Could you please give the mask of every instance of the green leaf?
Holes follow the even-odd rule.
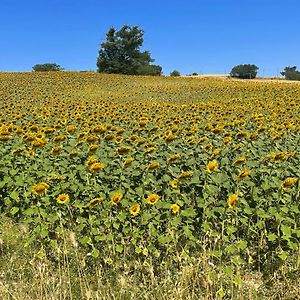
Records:
[[[99,256],[99,250],[95,248],[94,248],[92,252],[91,251],[91,255],[95,258],[98,258]]]
[[[173,239],[169,236],[163,235],[159,237],[158,240],[159,243],[164,244],[168,243]]]
[[[11,210],[11,214],[14,215],[19,211],[19,207],[13,207]]]
[[[197,214],[195,209],[191,208],[187,208],[187,209],[182,210],[181,215],[185,217],[195,217]]]
[[[118,246],[117,244],[115,250],[119,253],[123,252],[123,245],[122,244],[118,244]]]
[[[272,233],[271,233],[267,235],[268,241],[272,242],[276,240],[278,238],[276,234]]]
[[[14,200],[18,200],[19,198],[19,193],[16,191],[14,191],[10,193],[10,197]]]
[[[247,241],[243,240],[240,240],[238,243],[238,248],[242,250],[246,249],[248,244]]]
[[[283,234],[286,238],[290,238],[291,236],[291,229],[290,227],[285,225],[281,225],[281,230]]]
[[[279,258],[283,259],[281,260],[286,260],[288,258],[289,254],[287,252],[283,251],[278,255],[279,257]]]

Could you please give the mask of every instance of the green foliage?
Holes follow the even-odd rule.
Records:
[[[59,65],[55,63],[46,63],[44,64],[37,64],[32,67],[33,71],[39,72],[42,71],[60,71],[64,69]]]
[[[106,35],[106,41],[101,44],[97,61],[98,72],[103,73],[110,73],[134,75],[161,75],[162,67],[150,64],[155,60],[151,58],[149,51],[140,52],[141,46],[142,48],[144,31],[137,26],[131,26],[125,25],[118,31],[112,27],[109,30]]]
[[[173,70],[170,74],[170,76],[180,76],[181,75],[179,71],[177,70]]]
[[[298,69],[297,68],[296,66],[290,67],[289,66],[285,68],[283,72],[281,72],[281,75],[285,77],[286,80],[300,80],[300,72],[296,70]]]
[[[243,65],[238,65],[232,68],[231,73],[230,71],[230,76],[242,79],[251,79],[256,78],[257,74],[259,68],[256,65],[252,64],[241,64]]]

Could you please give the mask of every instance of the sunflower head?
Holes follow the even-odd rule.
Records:
[[[35,195],[40,195],[38,196],[45,194],[47,191],[49,187],[49,185],[47,183],[41,182],[36,184],[32,187],[32,193]]]
[[[156,194],[151,194],[147,197],[146,202],[147,204],[154,205],[160,198],[160,196]]]
[[[228,203],[229,208],[233,208],[236,203],[238,199],[238,195],[237,194],[233,194],[230,196],[229,197],[227,201],[227,205]]]
[[[286,178],[282,183],[282,187],[285,189],[289,188],[294,185],[295,185],[296,181],[297,183],[297,178],[295,177],[288,177],[290,178]]]
[[[135,204],[131,206],[129,210],[130,214],[133,216],[135,216],[139,214],[140,210],[140,204]]]
[[[62,204],[67,204],[69,201],[69,195],[67,194],[61,194],[56,198],[57,202],[57,203]]]
[[[216,160],[212,160],[214,161],[210,161],[207,165],[206,167],[208,172],[210,173],[216,170],[217,170],[218,166],[218,164]]]
[[[104,164],[100,162],[96,162],[91,165],[89,167],[92,172],[96,172],[101,171],[104,169]]]
[[[123,194],[121,192],[117,191],[115,192],[111,195],[111,203],[112,205],[116,205],[122,200],[123,196]]]
[[[174,214],[180,213],[179,212],[180,208],[179,205],[175,204],[172,204],[170,207],[171,212]]]
[[[102,202],[103,198],[95,198],[91,200],[87,205],[88,208],[92,208],[96,206],[97,205]]]

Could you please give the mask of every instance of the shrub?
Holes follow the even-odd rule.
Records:
[[[238,65],[232,68],[231,73],[230,71],[230,76],[242,79],[251,79],[256,78],[257,73],[259,68],[256,65],[252,64],[244,64],[242,65]]]
[[[285,68],[283,72],[281,72],[281,75],[285,77],[286,80],[300,80],[300,72],[296,70],[298,69],[297,68],[296,66],[290,67],[289,66]]]
[[[180,72],[177,70],[173,70],[170,74],[170,76],[180,76]]]
[[[32,67],[33,71],[60,71],[64,69],[59,65],[55,63],[46,63],[44,64],[37,64]]]

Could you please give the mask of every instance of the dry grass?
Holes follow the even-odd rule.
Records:
[[[68,233],[63,244],[58,247],[55,252],[46,254],[44,250],[33,245],[24,248],[27,232],[26,227],[15,225],[9,221],[5,221],[1,227],[0,291],[1,299],[6,300],[30,300],[41,299],[45,300],[86,299],[171,299],[203,299],[207,300],[224,299],[300,299],[300,282],[297,264],[286,264],[271,276],[264,278],[263,274],[258,272],[236,268],[232,275],[228,274],[226,262],[215,266],[204,252],[190,261],[183,263],[175,268],[165,267],[156,270],[154,265],[139,260],[129,262],[122,258],[117,264],[101,265],[95,261],[92,265],[80,252],[74,234]]]

